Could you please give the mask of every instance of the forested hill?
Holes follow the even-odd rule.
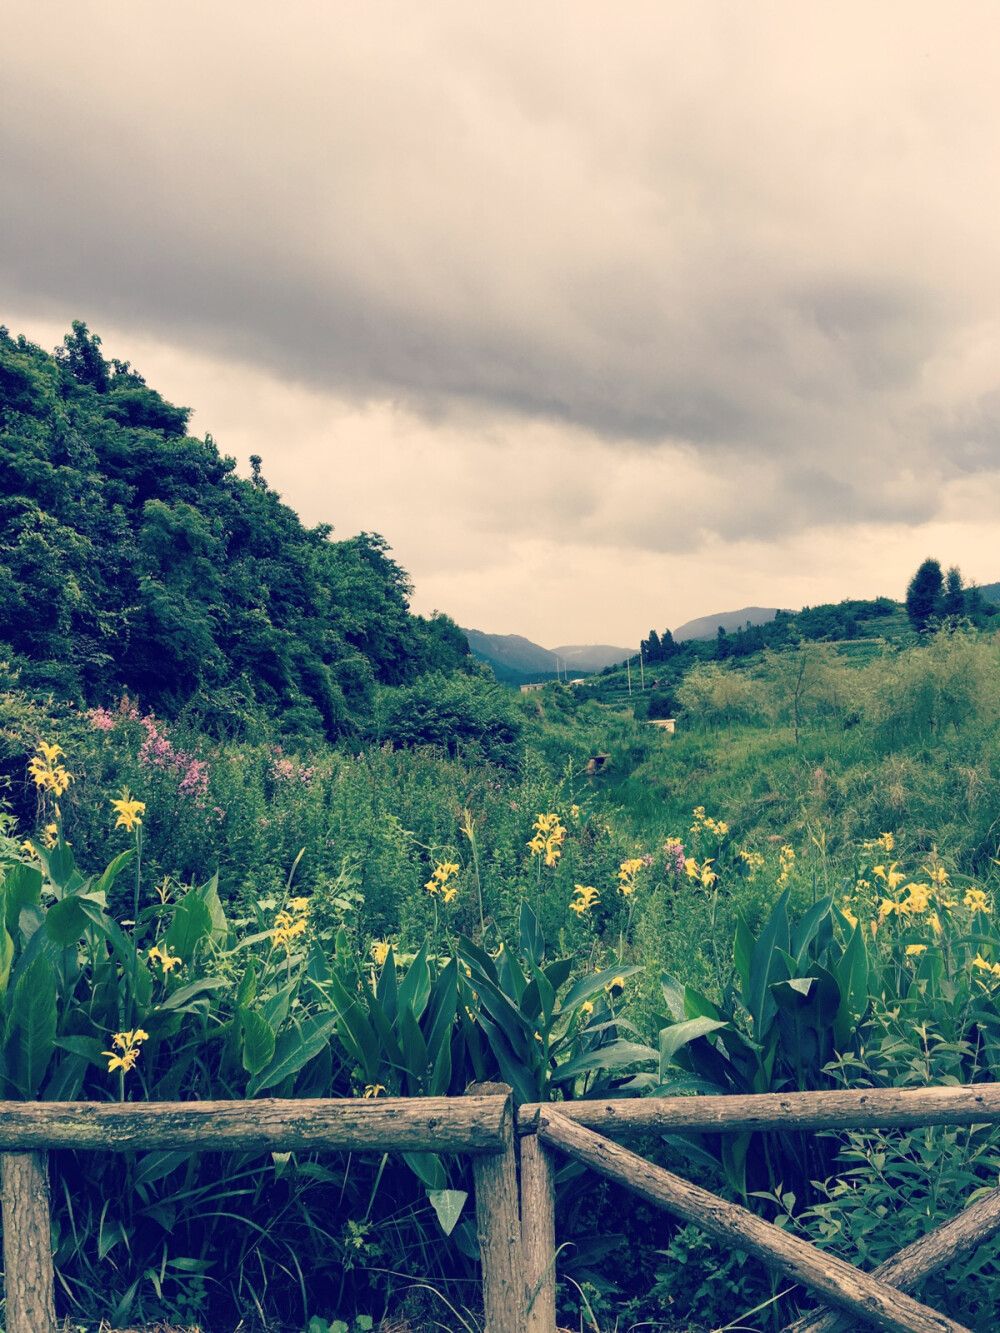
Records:
[[[99,338],[78,322],[54,356],[0,328],[0,656],[28,687],[89,703],[107,702],[126,687],[166,716],[184,712],[203,725],[228,730],[248,714],[280,712],[287,727],[335,736],[352,732],[369,711],[376,684],[407,684],[428,670],[450,671],[470,663],[466,638],[448,617],[419,618],[408,611],[409,582],[381,537],[372,533],[334,542],[329,525],[307,529],[265,482],[256,458],[252,480],[241,479],[211,439],[187,434],[189,410],[169,403],[126,363],[103,359]]]

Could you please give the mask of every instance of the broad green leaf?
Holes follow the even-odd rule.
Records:
[[[742,910],[737,910],[737,924],[734,945],[734,966],[740,982],[742,994],[745,998],[749,990],[750,982],[750,963],[755,940],[743,914]]]
[[[521,900],[519,917],[519,939],[521,955],[536,966],[540,966],[544,958],[545,942],[541,928],[533,911],[526,901]]]
[[[807,997],[817,982],[814,977],[796,977],[780,982],[774,983],[771,989],[779,1006],[785,1003],[785,992],[783,988],[787,987],[801,997]]]
[[[458,1000],[458,961],[452,958],[438,977],[433,988],[424,1024],[429,1060],[433,1062],[437,1059],[441,1046],[450,1044]]]
[[[41,872],[37,868],[19,863],[8,867],[2,883],[3,900],[5,904],[6,927],[12,938],[17,933],[21,909],[26,906],[37,906],[40,902],[43,879]]]
[[[452,1072],[451,1040],[444,1040],[441,1044],[434,1062],[427,1089],[427,1095],[434,1096],[447,1096],[450,1087]]]
[[[77,943],[83,936],[90,921],[88,916],[82,907],[78,896],[68,895],[52,905],[45,914],[45,931],[49,938],[60,948],[66,948]]]
[[[520,968],[509,946],[503,943],[497,961],[497,971],[500,990],[519,1006],[527,986],[527,980]]]
[[[722,1020],[722,1014],[718,1006],[700,992],[687,985],[684,989],[684,1017],[689,1020],[701,1017],[706,1017],[716,1020]]]
[[[163,1003],[160,1008],[166,1011],[182,1011],[190,1005],[192,1001],[210,992],[227,988],[230,984],[229,979],[218,977],[204,977],[191,982],[173,992]]]
[[[81,1057],[96,1067],[106,1071],[108,1060],[103,1051],[108,1042],[92,1037],[67,1035],[56,1040],[55,1046],[72,1054]]]
[[[219,947],[223,947],[226,943],[229,931],[228,924],[218,891],[218,872],[216,872],[209,881],[198,887],[195,891],[209,909],[211,920],[211,935],[213,940]]]
[[[463,937],[459,942],[459,953],[462,958],[474,965],[475,969],[488,978],[495,985],[499,985],[499,978],[494,961],[484,950],[467,938]]]
[[[247,1091],[248,1097],[253,1097],[297,1073],[327,1045],[331,1034],[337,1026],[337,1016],[312,1017],[299,1026],[283,1031],[276,1043],[273,1059],[265,1069],[251,1079]]]
[[[447,1185],[447,1174],[441,1160],[435,1153],[401,1153],[402,1158],[427,1188],[435,1190],[444,1190]]]
[[[419,1026],[410,1009],[401,1006],[398,1021],[399,1038],[404,1057],[404,1067],[408,1076],[409,1084],[407,1091],[409,1095],[419,1095],[422,1091],[428,1068],[428,1056],[427,1047]]]
[[[258,988],[257,963],[252,957],[247,960],[246,968],[237,988],[235,1003],[238,1008],[251,1004],[256,997]]]
[[[355,1061],[362,1069],[366,1082],[375,1083],[379,1081],[380,1065],[380,1045],[378,1037],[369,1023],[359,1001],[346,990],[338,976],[334,974],[331,978],[327,990],[335,1010],[335,1022],[342,1041]]]
[[[833,902],[832,897],[827,896],[815,903],[805,914],[797,924],[793,933],[790,951],[799,967],[804,965],[811,946],[815,940],[818,946],[813,955],[817,956],[832,932],[831,910]]]
[[[6,994],[10,973],[14,957],[14,947],[12,939],[6,928],[0,925],[0,999]]]
[[[744,1000],[754,1022],[754,1036],[759,1041],[763,1041],[776,1010],[775,1002],[770,990],[772,983],[785,979],[787,967],[779,951],[788,952],[790,943],[787,910],[789,890],[785,889],[777,903],[751,953],[749,985]]]
[[[607,987],[616,976],[625,979],[634,974],[643,970],[640,964],[627,967],[612,967],[579,979],[570,989],[561,1005],[561,1012],[566,1013]]]
[[[77,869],[72,851],[65,842],[61,841],[49,851],[40,846],[36,847],[37,856],[41,861],[52,884],[64,894],[73,892],[83,884],[83,878]]]
[[[398,1010],[398,997],[395,953],[391,945],[381,969],[376,991],[376,997],[390,1023],[395,1021]]]
[[[599,1048],[590,1054],[579,1056],[564,1063],[554,1072],[552,1081],[561,1083],[582,1073],[597,1069],[616,1069],[634,1063],[639,1064],[657,1060],[658,1052],[647,1046],[623,1041],[618,1041]]]
[[[242,1063],[245,1070],[252,1075],[258,1075],[274,1058],[276,1041],[274,1032],[260,1013],[242,1006],[239,1010],[240,1025],[242,1033]]]
[[[107,895],[121,870],[131,861],[135,854],[134,849],[130,849],[115,857],[109,864],[103,873],[93,886],[91,891],[96,894]]]
[[[430,996],[431,988],[430,972],[427,962],[427,944],[425,943],[413,961],[398,989],[398,1010],[409,1009],[415,1019],[419,1020],[425,1009]]]
[[[213,927],[212,912],[197,889],[192,889],[184,897],[174,910],[173,917],[165,938],[165,944],[172,954],[180,956],[185,963],[190,963],[200,943],[211,935]]]
[[[20,977],[13,991],[7,1025],[5,1052],[9,1076],[24,1099],[31,1100],[36,1097],[55,1048],[57,1021],[56,985],[53,970],[48,958],[41,953]]]
[[[728,1026],[724,1021],[702,1016],[662,1028],[659,1033],[659,1054],[661,1078],[672,1060],[677,1050],[691,1041]]]
[[[436,1213],[442,1229],[445,1235],[450,1235],[461,1215],[464,1206],[468,1198],[467,1192],[455,1190],[427,1190],[427,1196]]]

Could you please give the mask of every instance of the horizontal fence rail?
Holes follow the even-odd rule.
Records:
[[[677,1097],[525,1104],[514,1118],[511,1091],[505,1084],[476,1084],[463,1097],[285,1100],[166,1103],[52,1103],[0,1102],[0,1140],[7,1333],[53,1333],[56,1326],[51,1261],[46,1149],[61,1148],[117,1152],[160,1150],[223,1151],[430,1151],[472,1157],[486,1333],[556,1333],[554,1149],[564,1152],[702,1226],[728,1246],[745,1249],[816,1290],[834,1309],[820,1309],[794,1325],[794,1333],[839,1333],[861,1317],[883,1328],[931,1333],[960,1333],[961,1327],[904,1294],[958,1254],[981,1243],[1000,1229],[1000,1188],[991,1193],[872,1272],[865,1273],[629,1152],[610,1139],[649,1133],[873,1129],[940,1124],[1000,1124],[1000,1083],[943,1088],[842,1090],[783,1094]],[[520,1137],[520,1188],[515,1153],[515,1138]],[[785,1240],[794,1252],[789,1263]]]
[[[433,1151],[449,1154],[497,1153],[512,1111],[502,1095],[450,1098],[322,1099],[309,1100],[267,1099],[240,1102],[118,1103],[52,1103],[0,1102],[0,1153],[56,1148],[120,1152],[142,1150],[255,1151]]]
[[[626,1136],[648,1132],[698,1131],[731,1133],[775,1129],[873,1129],[941,1124],[960,1125],[1000,1123],[1000,1084],[980,1084],[954,1087],[846,1090],[776,1094],[663,1097],[649,1097],[638,1100],[572,1101],[557,1104],[560,1115],[601,1134]],[[522,1104],[517,1115],[518,1134],[536,1133],[539,1118],[552,1104]]]
[[[481,1248],[485,1333],[524,1333],[527,1298],[522,1257],[511,1089],[504,1084],[479,1084],[459,1098],[318,1099],[167,1103],[74,1103],[0,1102],[0,1186],[2,1197],[6,1333],[55,1333],[54,1278],[51,1248],[47,1150],[51,1148],[117,1152],[165,1150],[261,1152],[280,1151],[326,1151],[431,1152],[471,1156],[475,1192],[476,1224]]]

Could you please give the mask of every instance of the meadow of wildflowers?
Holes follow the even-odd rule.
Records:
[[[7,696],[0,721],[0,755],[10,808],[2,857],[8,929],[0,939],[6,1096],[108,1098],[456,1093],[471,1079],[503,1076],[524,1096],[640,1095],[726,1074],[718,1090],[995,1079],[1000,1056],[1000,948],[995,933],[1000,737],[986,713],[908,733],[865,695],[858,672],[843,679],[843,708],[859,710],[859,722],[787,727],[690,728],[669,739],[553,688],[558,707],[532,699],[526,747],[516,768],[437,748],[297,746],[286,737],[220,742],[156,717],[132,697],[90,712]],[[56,1195],[57,1250],[65,1309],[83,1320],[117,1302],[122,1317],[223,1319],[244,1301],[294,1323],[321,1312],[353,1315],[398,1307],[417,1271],[456,1295],[475,1279],[475,1239],[464,1214],[446,1237],[430,1196],[469,1191],[461,1166],[432,1159],[414,1164],[359,1160],[348,1171],[320,1161],[223,1162],[178,1155],[169,1159],[55,1164],[82,1181],[80,1194]],[[988,1183],[997,1154],[989,1134],[954,1141],[941,1132],[934,1200],[898,1191],[857,1139],[830,1138],[813,1159],[794,1159],[779,1175],[720,1158],[716,1185],[827,1244],[860,1226],[856,1214],[894,1198],[906,1236]],[[580,1256],[565,1256],[563,1300],[586,1281],[589,1305],[664,1320],[684,1287],[675,1269],[658,1266],[657,1249],[701,1263],[699,1244],[664,1218],[633,1215],[614,1195],[574,1193],[561,1214]],[[803,917],[823,924],[802,956],[829,1004],[847,961],[865,984],[806,1054],[791,1044],[783,1007],[754,1016],[739,963],[780,918],[792,937]],[[46,996],[47,1059],[25,1061],[23,1008],[28,988]],[[991,1251],[961,1295],[970,1328],[1000,1288]],[[522,1008],[534,968],[546,974],[557,1002],[550,1013]],[[697,1047],[666,1034],[697,1012],[720,1027]],[[218,1248],[213,1208],[244,1218],[247,1234]],[[408,976],[427,1006],[404,1021],[390,1002]],[[766,1287],[733,1270],[731,1290],[765,1298]],[[626,1279],[614,1257],[631,1247],[646,1258]],[[605,774],[588,779],[585,758],[609,753]],[[593,1234],[608,1238],[599,1263],[585,1247]],[[47,949],[36,959],[27,944],[42,926]],[[790,1171],[809,1181],[788,1205]],[[900,1171],[920,1145],[900,1140]],[[853,1183],[850,1196],[836,1186],[843,1161]],[[329,1280],[331,1251],[350,1278]]]

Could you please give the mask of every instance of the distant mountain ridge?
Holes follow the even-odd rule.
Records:
[[[767,624],[775,618],[779,608],[746,607],[739,610],[724,612],[697,618],[687,622],[673,631],[674,641],[681,642],[686,640],[716,638],[720,624],[728,634],[745,627],[748,622],[753,625]]]
[[[635,649],[605,645],[566,645],[549,650],[519,635],[495,635],[472,629],[464,629],[473,656],[491,665],[497,679],[512,683],[525,683],[529,680],[548,679],[567,674],[586,674],[623,661],[635,653]]]

